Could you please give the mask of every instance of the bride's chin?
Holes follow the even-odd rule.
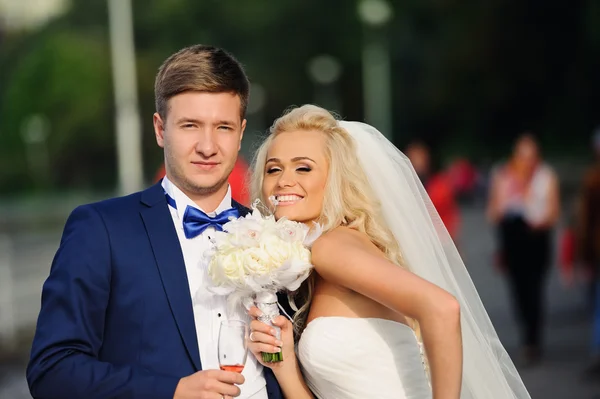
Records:
[[[298,215],[296,215],[292,212],[287,212],[279,210],[275,212],[275,217],[277,220],[283,217],[284,217],[289,220],[294,221],[298,221]]]

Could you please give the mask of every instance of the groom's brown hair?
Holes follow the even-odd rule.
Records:
[[[189,91],[216,93],[232,93],[239,96],[241,104],[240,113],[242,120],[245,116],[249,95],[249,81],[241,64],[231,54],[224,50],[216,47],[200,44],[184,48],[167,58],[158,70],[154,87],[156,112],[165,120],[168,113],[168,100],[174,96]]]

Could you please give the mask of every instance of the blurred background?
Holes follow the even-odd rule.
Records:
[[[584,378],[592,356],[592,330],[594,270],[576,257],[580,223],[576,205],[585,193],[584,183],[594,162],[594,131],[600,124],[600,2],[593,0],[552,1],[544,0],[403,0],[304,0],[300,2],[268,0],[0,0],[0,399],[29,398],[23,372],[40,305],[41,285],[47,275],[68,213],[79,204],[137,191],[161,178],[162,151],[155,143],[152,121],[154,109],[153,83],[158,67],[171,53],[194,43],[217,45],[231,51],[244,65],[252,83],[247,128],[241,155],[238,199],[246,201],[243,176],[257,143],[275,118],[289,106],[315,102],[350,120],[364,120],[381,130],[402,150],[419,148],[410,160],[424,165],[423,181],[456,241],[502,341],[517,364],[533,398],[600,398],[600,379]],[[555,171],[560,183],[560,219],[548,229],[552,237],[552,258],[542,288],[544,307],[543,354],[536,364],[522,363],[518,318],[513,315],[513,292],[501,263],[494,225],[485,218],[493,173],[509,165],[516,139],[526,132],[534,135],[541,159]],[[587,202],[600,208],[600,202]]]

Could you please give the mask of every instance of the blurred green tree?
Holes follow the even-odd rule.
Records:
[[[108,49],[103,38],[89,34],[75,34],[65,28],[51,30],[34,41],[13,63],[9,77],[2,92],[0,127],[2,133],[0,186],[20,190],[29,186],[36,181],[28,164],[27,147],[24,131],[25,123],[34,115],[40,115],[49,121],[49,132],[47,140],[48,164],[53,181],[57,187],[90,187],[96,184],[106,184],[111,173],[113,148],[112,121],[110,114],[111,101],[110,72],[108,60]]]
[[[544,1],[490,0],[485,2],[446,0],[409,0],[391,3],[395,14],[386,30],[391,52],[395,136],[400,147],[415,136],[437,144],[443,156],[466,155],[477,161],[504,155],[514,137],[527,127],[540,134],[546,149],[557,154],[581,153],[587,145],[590,131],[600,121],[593,104],[599,103],[600,79],[596,71],[600,65],[600,7],[595,0],[575,0],[566,5],[551,5]],[[67,14],[34,32],[5,34],[0,49],[0,193],[37,190],[82,188],[112,190],[116,183],[113,104],[106,0],[75,1]],[[361,76],[362,27],[354,4],[344,0],[289,2],[270,0],[241,1],[133,0],[139,95],[143,130],[144,168],[149,181],[161,162],[161,153],[154,141],[151,117],[154,110],[153,79],[159,64],[174,51],[194,43],[207,43],[227,48],[245,65],[252,82],[266,88],[267,98],[261,121],[254,121],[252,129],[263,129],[287,107],[313,101],[313,86],[307,74],[307,61],[323,52],[337,57],[344,66],[339,85],[343,116],[349,119],[363,119]],[[50,131],[47,142],[52,180],[45,184],[32,173],[21,127],[31,116],[41,114],[49,120]]]

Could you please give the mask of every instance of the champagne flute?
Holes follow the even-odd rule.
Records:
[[[248,324],[241,320],[228,320],[221,322],[220,327],[218,341],[218,353],[219,365],[221,370],[230,371],[241,373],[243,371],[247,357],[247,352]]]

